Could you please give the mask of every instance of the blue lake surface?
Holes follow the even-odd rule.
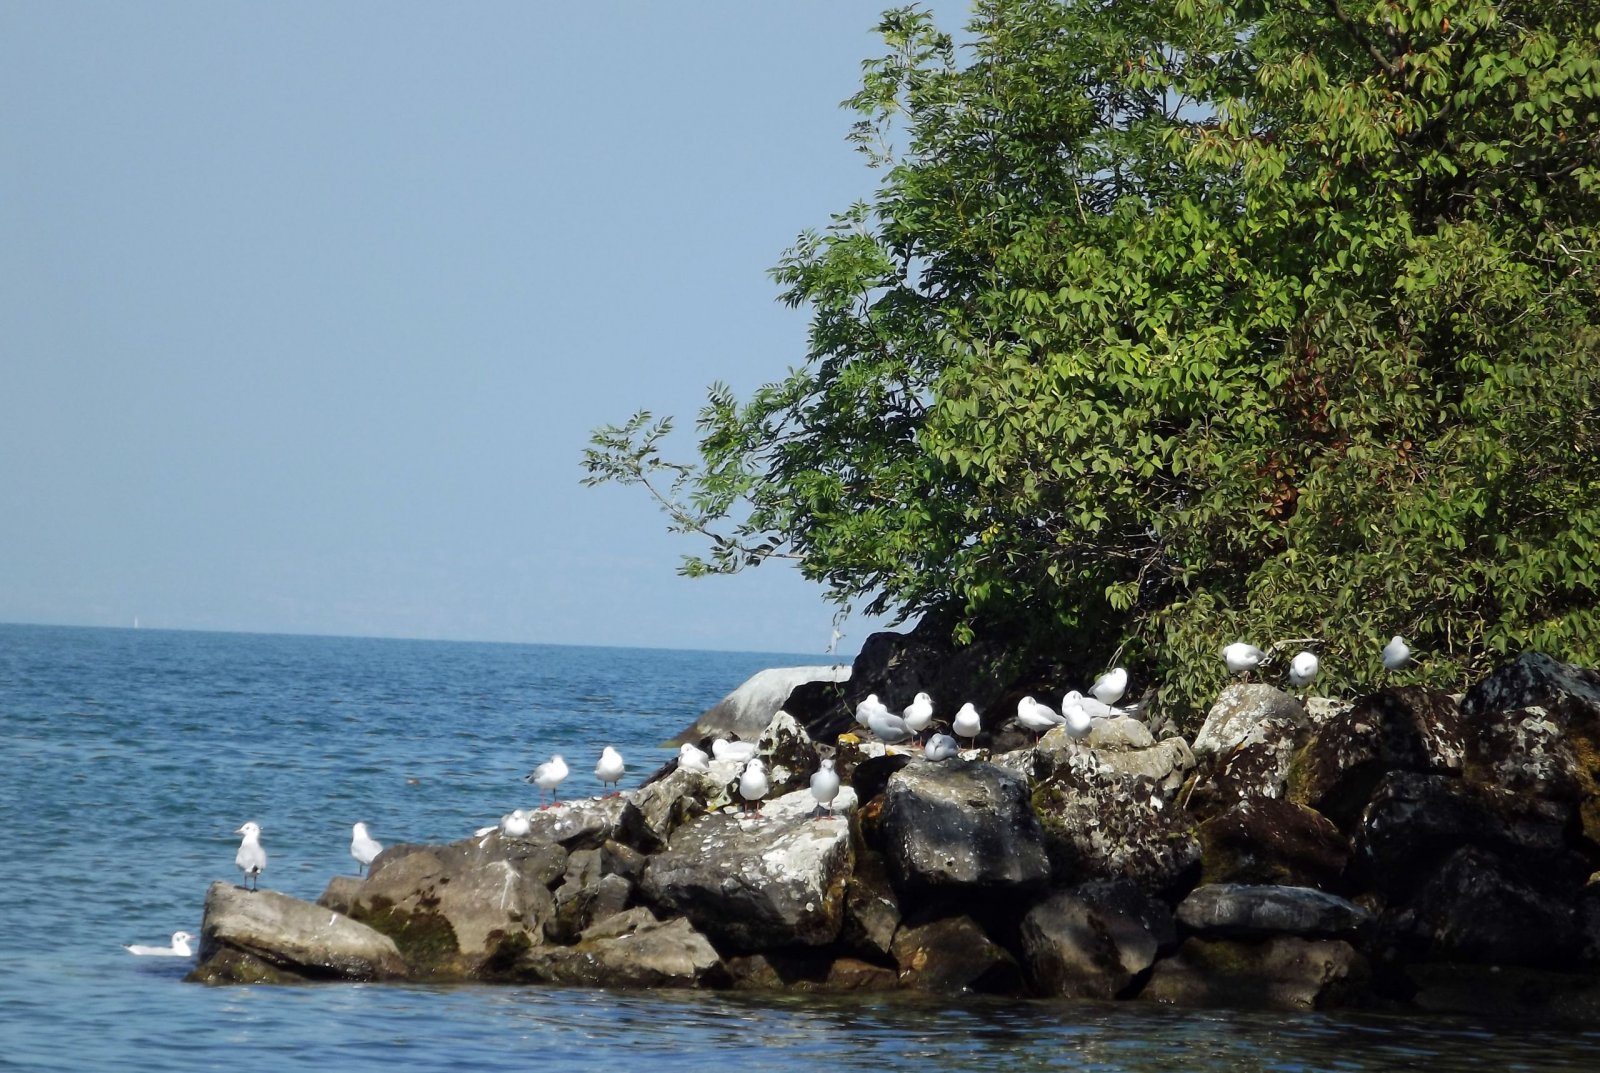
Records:
[[[235,827],[258,821],[271,860],[262,885],[314,900],[332,875],[351,871],[349,824],[364,819],[382,842],[453,840],[538,797],[521,777],[551,752],[563,752],[574,769],[564,791],[598,793],[592,770],[602,744],[617,744],[629,761],[624,786],[634,786],[671,755],[655,746],[758,668],[824,661],[814,656],[487,644],[0,625],[0,1068],[39,1070],[639,1070],[918,1070],[1468,1070],[1592,1071],[1600,1067],[1600,1032],[1511,1024],[1348,1015],[1281,1016],[1122,1005],[909,997],[830,1000],[704,993],[582,991],[556,988],[339,985],[209,988],[181,983],[188,961],[129,957],[121,943],[164,943],[173,930],[199,931],[202,895],[212,879],[234,880]]]

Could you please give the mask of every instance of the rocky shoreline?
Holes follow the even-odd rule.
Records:
[[[366,980],[538,982],[578,986],[740,988],[832,993],[908,989],[1302,1009],[1342,1006],[1541,1014],[1596,1021],[1600,1007],[1600,675],[1528,652],[1456,698],[1417,686],[1387,687],[1353,702],[1298,699],[1268,685],[1228,686],[1191,742],[1127,717],[1097,720],[1087,739],[1052,730],[1035,746],[993,727],[974,749],[938,763],[836,733],[837,713],[802,723],[781,712],[759,737],[773,787],[759,817],[738,812],[738,763],[713,761],[709,775],[668,768],[635,791],[534,812],[529,835],[510,839],[497,830],[449,844],[389,846],[364,878],[336,877],[316,903],[215,883],[207,893],[199,963],[189,979],[212,983]],[[833,815],[816,818],[805,784],[821,753],[831,752],[845,783]]]

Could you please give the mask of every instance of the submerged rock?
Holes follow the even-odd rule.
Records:
[[[315,980],[392,981],[406,976],[406,964],[394,942],[376,931],[329,909],[271,890],[250,891],[218,881],[207,891],[200,940],[199,963],[188,979],[208,983],[295,982]]]
[[[1278,937],[1262,942],[1188,938],[1174,957],[1156,963],[1148,984],[1139,996],[1145,1000],[1182,1005],[1221,1006],[1301,1011],[1339,1004],[1363,989],[1370,975],[1366,959],[1347,942],[1333,939],[1309,940],[1296,937]]]

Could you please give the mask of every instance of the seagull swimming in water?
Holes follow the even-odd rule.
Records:
[[[710,757],[706,752],[693,744],[687,742],[680,745],[678,769],[699,774],[708,774],[710,769]]]
[[[756,814],[760,815],[760,802],[769,792],[770,784],[762,761],[757,757],[749,760],[739,778],[738,789],[741,797],[746,804],[752,807]]]
[[[613,747],[608,745],[604,747],[601,757],[596,766],[595,775],[602,783],[603,787],[612,786],[620,783],[624,773],[624,762],[620,753]],[[621,791],[613,789],[613,794]]]
[[[966,702],[959,710],[952,724],[952,731],[956,736],[970,739],[974,739],[981,730],[981,718],[972,703]]]
[[[1236,674],[1243,674],[1248,680],[1248,674],[1265,660],[1265,652],[1253,645],[1240,641],[1226,646],[1221,653],[1229,672]]]
[[[531,782],[541,789],[541,807],[546,807],[543,802],[543,795],[547,790],[551,796],[551,805],[558,804],[558,789],[569,773],[569,768],[560,754],[553,754],[550,760],[540,764],[524,781]]]
[[[358,864],[358,876],[366,869],[383,849],[382,844],[371,837],[364,822],[358,822],[353,825],[353,831],[350,852]]]
[[[928,740],[924,748],[924,757],[930,761],[941,762],[959,754],[959,747],[955,738],[950,735],[942,733],[935,733]]]
[[[254,821],[244,823],[235,833],[243,835],[240,847],[236,853],[235,861],[236,865],[251,883],[250,890],[256,890],[259,876],[266,866],[268,856],[260,843],[261,828]]]
[[[733,741],[723,738],[715,738],[712,743],[712,756],[718,760],[728,760],[742,763],[748,761],[756,755],[756,743],[740,741]]]
[[[1097,678],[1089,691],[1092,697],[1106,705],[1116,705],[1126,692],[1128,681],[1128,674],[1125,668],[1117,667]]]
[[[1307,686],[1316,678],[1320,668],[1318,657],[1310,651],[1302,651],[1292,659],[1288,674],[1288,683],[1295,688],[1301,688]]]
[[[814,818],[820,818],[825,810],[829,815],[833,814],[832,803],[839,791],[841,783],[840,777],[835,770],[835,761],[830,758],[822,760],[819,768],[809,779],[809,792],[817,802]]]
[[[1382,660],[1384,668],[1391,671],[1397,670],[1404,666],[1411,658],[1411,649],[1402,636],[1394,635],[1382,651]]]
[[[138,944],[124,944],[124,948],[131,954],[138,956],[177,957],[189,957],[194,955],[190,944],[194,941],[194,936],[184,931],[173,932],[170,946],[162,947]]]

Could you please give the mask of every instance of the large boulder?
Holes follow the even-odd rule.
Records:
[[[406,964],[394,942],[373,929],[323,907],[271,890],[250,891],[218,881],[207,890],[200,939],[199,962],[189,979],[209,983],[293,982],[311,980],[348,980],[363,981],[403,979],[407,973]]]
[[[903,891],[960,895],[1033,888],[1044,885],[1051,874],[1042,834],[1029,804],[1027,787],[1023,780],[992,765],[957,758],[937,763],[915,758],[887,779],[877,831],[892,874]]]
[[[1305,718],[1300,712],[1271,714],[1250,723],[1237,743],[1222,751],[1206,753],[1184,802],[1199,815],[1212,816],[1250,798],[1279,798],[1285,795],[1291,764],[1300,740],[1306,730]]]
[[[757,751],[763,760],[767,769],[771,796],[776,797],[808,786],[810,777],[819,768],[820,754],[809,735],[789,713],[780,710],[774,717],[757,740]]]
[[[758,951],[781,946],[830,944],[838,935],[844,914],[845,888],[852,861],[847,813],[854,807],[854,793],[843,787],[834,805],[839,815],[813,820],[814,800],[803,790],[766,803],[760,816],[717,814],[704,816],[676,830],[665,850],[652,857],[644,870],[642,896],[668,914],[682,914],[709,937],[733,951]]]
[[[666,845],[672,833],[685,822],[708,811],[708,802],[717,799],[725,784],[710,775],[704,775],[676,768],[664,776],[625,794],[613,828],[616,840],[643,853],[655,853]]]
[[[1178,907],[1177,917],[1187,928],[1211,938],[1258,938],[1284,934],[1327,937],[1348,936],[1367,926],[1373,918],[1368,911],[1336,895],[1305,887],[1277,885],[1206,884],[1189,893]]]
[[[1031,908],[1021,921],[1020,944],[1034,988],[1043,994],[1080,998],[1112,999],[1123,995],[1143,972],[1155,962],[1159,950],[1175,940],[1171,911],[1128,881],[1100,881],[1057,892]]]
[[[550,886],[566,872],[568,852],[553,843],[503,837],[497,829],[445,845],[403,845],[390,847],[375,861],[369,875],[353,889],[341,883],[323,894],[324,903],[343,906],[349,915],[394,939],[414,976],[453,979],[495,975],[524,948],[543,942],[544,925],[554,911]]]
[[[1308,719],[1303,705],[1297,699],[1270,685],[1237,683],[1226,686],[1213,705],[1192,744],[1193,751],[1198,759],[1226,754],[1244,742],[1259,723],[1270,719],[1283,720],[1300,727],[1307,725]]]
[[[626,988],[695,987],[721,983],[724,976],[720,959],[711,943],[682,918],[662,922],[641,907],[605,919],[582,934],[574,946],[541,946],[523,952],[510,974],[516,979],[573,986]]]
[[[600,797],[570,799],[552,807],[532,810],[529,814],[530,834],[523,840],[534,844],[552,843],[568,849],[595,848],[616,837],[616,829],[624,811],[632,799],[631,795],[609,795]]]
[[[892,941],[902,918],[899,898],[889,877],[887,863],[881,853],[868,849],[859,849],[856,855],[855,869],[847,884],[845,914],[840,940],[848,948],[874,958],[885,959],[892,956]]]
[[[1021,971],[1012,955],[988,936],[980,926],[967,916],[957,915],[904,926],[896,934],[893,945],[901,985],[915,990],[941,992],[967,991],[1009,993],[1016,991],[1022,983]]]
[[[1332,822],[1313,810],[1276,797],[1250,797],[1203,822],[1198,829],[1202,848],[1202,883],[1284,884],[1336,889],[1342,886],[1342,877],[1353,853],[1350,841]]]
[[[757,740],[797,687],[812,683],[834,685],[848,681],[853,673],[848,665],[835,665],[770,668],[758,672],[699,716],[695,722],[664,743],[664,747],[676,747],[686,742],[699,742],[718,737],[752,741]]]
[[[1158,962],[1140,998],[1169,1004],[1274,1009],[1297,1011],[1340,1005],[1363,993],[1370,974],[1366,961],[1347,941],[1333,939],[1309,940],[1286,935],[1261,942],[1191,938],[1185,941],[1175,956]]]

